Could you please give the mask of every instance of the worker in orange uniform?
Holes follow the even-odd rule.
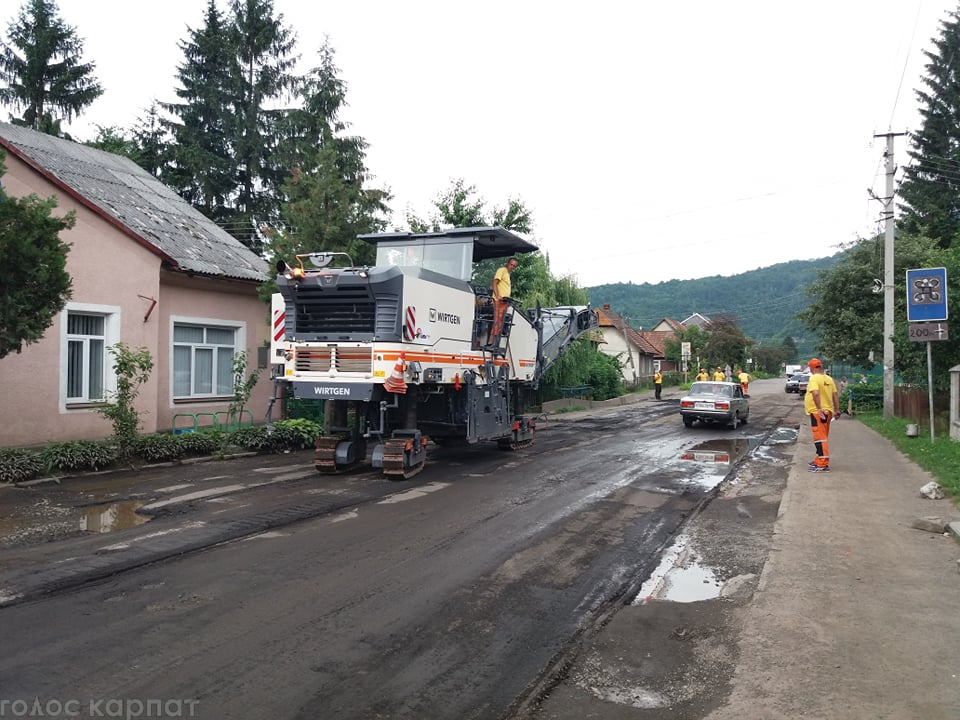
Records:
[[[830,472],[830,456],[828,440],[831,420],[835,417],[839,404],[838,392],[832,378],[824,373],[821,361],[813,357],[808,364],[811,373],[804,400],[805,413],[810,417],[812,436],[815,446],[816,456],[809,464],[809,471],[814,472]]]
[[[745,396],[748,394],[748,388],[750,377],[748,373],[744,370],[740,370],[738,374],[738,380],[741,386],[742,391]]]

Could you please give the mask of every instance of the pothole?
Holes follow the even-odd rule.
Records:
[[[81,531],[102,534],[134,527],[148,522],[151,517],[135,512],[145,504],[137,501],[124,501],[108,504],[91,506],[84,508],[79,523]]]

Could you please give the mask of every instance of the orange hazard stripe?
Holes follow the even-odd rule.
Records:
[[[484,358],[482,354],[423,353],[404,351],[403,355],[407,361],[416,361],[424,363],[444,365],[452,364],[459,365],[478,365],[483,364]],[[392,352],[375,353],[385,361],[395,361],[399,359],[401,352]],[[535,360],[519,360],[518,363],[522,366],[527,365],[534,366]],[[507,365],[508,361],[503,358],[496,358],[495,365]]]

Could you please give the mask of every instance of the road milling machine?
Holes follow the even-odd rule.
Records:
[[[398,233],[363,235],[359,238],[376,246],[376,261],[372,267],[357,267],[343,253],[317,253],[298,256],[294,266],[278,262],[277,292],[273,297],[271,358],[275,383],[290,384],[294,398],[325,400],[323,435],[316,440],[315,465],[321,473],[337,473],[368,462],[392,479],[409,479],[424,467],[428,438],[440,446],[494,441],[507,450],[527,447],[534,441],[535,421],[526,408],[528,396],[538,385],[544,372],[581,334],[597,325],[597,317],[589,307],[520,308],[514,301],[504,301],[501,318],[490,288],[471,285],[474,262],[536,251],[536,246],[500,227],[477,227],[430,233]]]

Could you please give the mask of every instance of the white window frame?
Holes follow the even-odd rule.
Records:
[[[175,348],[177,344],[174,339],[174,330],[177,325],[189,325],[196,326],[226,328],[234,330],[234,354],[246,350],[246,322],[221,318],[215,318],[175,315],[170,317],[168,333],[169,341],[169,386],[170,408],[177,407],[185,402],[193,402],[207,400],[217,401],[222,399],[226,396],[214,393],[201,395],[177,396],[175,392]]]
[[[68,302],[60,315],[60,364],[59,402],[61,413],[80,412],[92,412],[92,407],[74,407],[81,406],[99,405],[108,400],[116,390],[116,375],[111,371],[114,361],[108,349],[120,341],[121,315],[121,306]],[[68,386],[69,354],[68,318],[70,314],[98,315],[104,317],[104,354],[103,361],[104,375],[103,384],[105,399],[67,398]]]

